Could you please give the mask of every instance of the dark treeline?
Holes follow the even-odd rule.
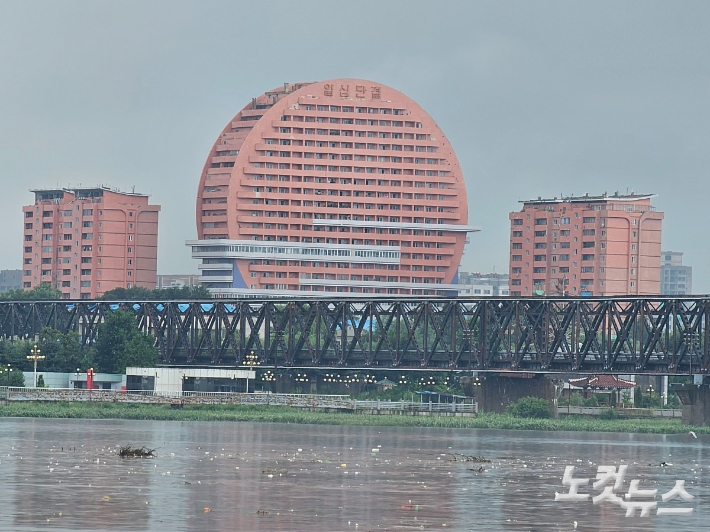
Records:
[[[38,364],[38,372],[83,372],[92,367],[96,372],[124,373],[126,366],[155,367],[158,359],[158,352],[155,346],[155,339],[139,330],[132,313],[121,311],[115,311],[107,316],[104,322],[99,325],[96,342],[89,345],[82,344],[80,334],[73,332],[63,333],[51,328],[42,329],[37,340],[27,339],[0,339],[0,368],[3,372],[0,376],[0,385],[22,385],[12,381],[21,378],[21,371],[33,371],[33,362],[27,359],[35,347],[44,358]]]
[[[106,293],[97,299],[110,301],[133,300],[150,300],[157,301],[199,299],[203,300],[212,298],[208,289],[200,285],[195,287],[175,287],[150,289],[141,287],[125,288],[117,288]],[[57,300],[61,299],[61,292],[43,284],[30,290],[14,289],[0,293],[0,301],[38,301]]]

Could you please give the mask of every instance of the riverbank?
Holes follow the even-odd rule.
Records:
[[[477,428],[523,430],[613,432],[669,434],[682,434],[692,430],[699,434],[710,434],[710,427],[689,427],[674,419],[594,419],[571,416],[558,419],[525,419],[499,414],[480,414],[476,417],[428,417],[391,415],[385,416],[345,413],[325,413],[301,410],[296,408],[269,406],[242,406],[214,405],[186,406],[181,409],[173,409],[166,405],[98,403],[37,403],[23,402],[0,406],[0,417],[27,417],[50,418],[155,420],[176,421],[233,421],[335,425],[439,427],[444,428]]]

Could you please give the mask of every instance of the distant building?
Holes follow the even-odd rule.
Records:
[[[661,251],[661,295],[687,295],[692,294],[692,267],[682,265],[683,252]]]
[[[199,274],[177,274],[175,275],[157,275],[157,282],[156,287],[160,289],[167,288],[181,288],[185,287],[192,288],[200,285]]]
[[[0,270],[0,293],[6,292],[10,290],[22,288],[22,270]]]
[[[114,191],[104,187],[34,190],[35,204],[24,207],[24,236],[22,288],[29,289],[44,284],[60,290],[64,299],[91,299],[115,288],[143,287],[153,289],[156,284],[158,218],[160,206],[149,204],[147,195]]]
[[[489,296],[493,297],[504,296],[509,296],[509,275],[492,273],[486,274],[476,273],[460,272],[458,277],[459,285],[458,291],[460,296]]]
[[[198,240],[188,241],[194,259],[200,259],[201,283],[219,297],[286,295],[327,296],[331,293],[422,295],[443,295],[457,290],[455,278],[468,233],[479,229],[468,225],[468,205],[463,174],[450,142],[435,121],[416,102],[397,90],[378,83],[357,79],[337,79],[320,82],[287,84],[256,97],[228,122],[212,147],[201,175],[196,202]]]
[[[660,275],[661,235],[663,212],[657,212],[651,204],[652,194],[634,194],[570,197],[524,201],[522,211],[509,214],[511,225],[510,248],[510,288],[512,296],[540,296],[544,295],[577,296],[649,295],[660,294]]]

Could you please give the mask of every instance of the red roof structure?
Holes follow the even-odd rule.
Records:
[[[636,382],[621,379],[613,375],[604,375],[598,375],[577,379],[571,379],[568,381],[571,386],[580,388],[605,389],[628,389],[636,387]]]

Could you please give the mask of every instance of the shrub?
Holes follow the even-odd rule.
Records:
[[[611,409],[606,409],[600,413],[599,418],[602,419],[609,420],[616,419],[618,418],[618,414],[615,410]]]
[[[581,394],[577,393],[573,393],[569,398],[569,402],[570,406],[582,406],[584,401]]]
[[[599,405],[599,400],[597,395],[593,396],[583,400],[583,406],[588,407],[598,407]]]
[[[506,412],[515,417],[524,418],[551,418],[553,414],[552,410],[547,400],[534,397],[524,397],[508,406]]]

